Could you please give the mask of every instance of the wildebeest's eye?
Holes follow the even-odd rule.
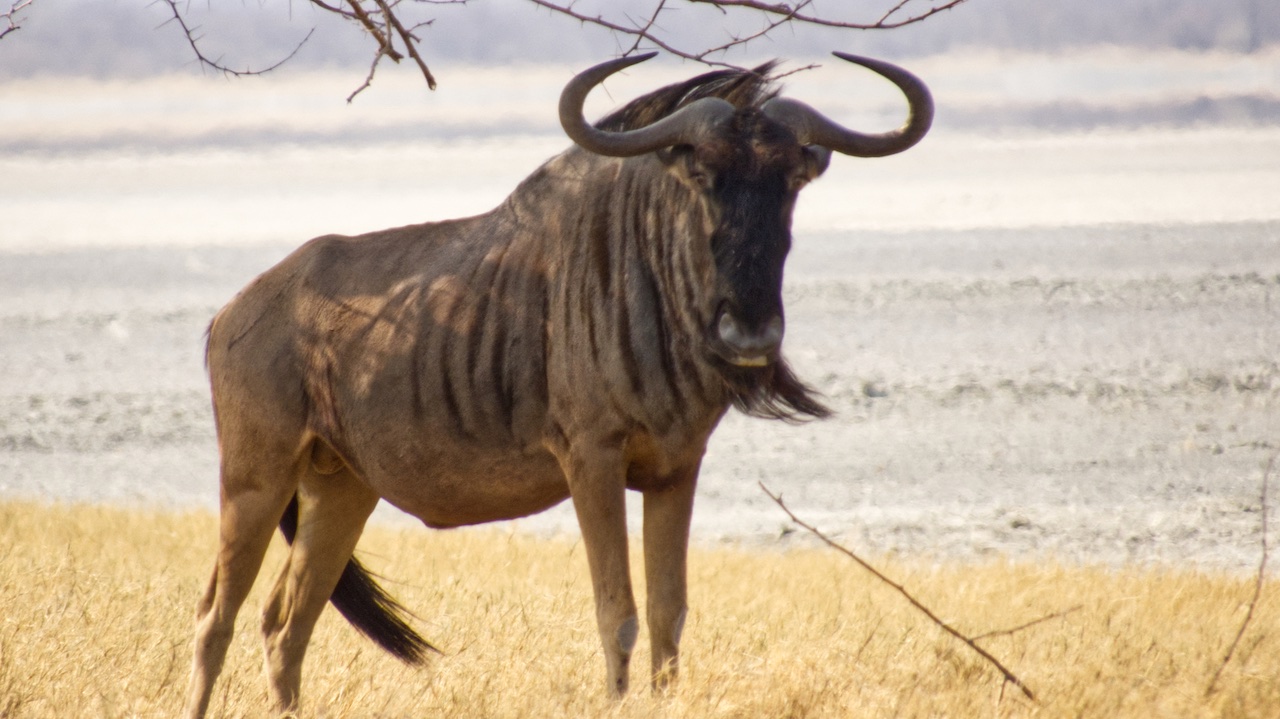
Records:
[[[790,176],[787,181],[787,189],[791,192],[797,192],[807,185],[812,180],[807,174],[797,173]]]
[[[831,151],[822,147],[810,145],[803,148],[802,156],[803,162],[791,172],[787,179],[788,191],[797,192],[822,174],[826,169],[830,161]]]
[[[714,188],[715,180],[714,173],[708,170],[695,156],[695,150],[693,146],[687,145],[678,145],[670,148],[666,148],[655,153],[659,160],[665,164],[679,177],[686,183],[697,189],[704,191],[709,191]]]
[[[711,190],[714,185],[714,179],[711,173],[698,168],[691,168],[688,173],[688,177],[691,182],[699,188],[705,191]]]

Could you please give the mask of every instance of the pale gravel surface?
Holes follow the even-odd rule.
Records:
[[[1255,566],[1260,542],[1259,488],[1264,464],[1280,445],[1280,222],[801,235],[788,270],[788,353],[803,376],[822,390],[840,414],[833,420],[796,427],[731,416],[722,425],[704,465],[694,529],[698,541],[730,540],[768,546],[805,541],[755,485],[763,480],[803,516],[864,551],[893,551],[943,558],[1043,558],[1105,563],[1152,562],[1245,570]],[[202,361],[203,331],[212,313],[244,283],[290,250],[285,245],[63,250],[42,254],[6,253],[0,268],[0,496],[174,507],[216,506],[216,451]],[[513,524],[520,531],[573,532],[572,512],[565,506]],[[406,521],[392,511],[379,511],[380,522]]]

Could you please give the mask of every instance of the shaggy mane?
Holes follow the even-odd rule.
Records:
[[[597,123],[599,130],[622,131],[647,126],[693,102],[706,97],[716,97],[727,101],[739,109],[757,108],[780,93],[772,74],[779,62],[771,61],[749,70],[729,69],[710,72],[664,87],[632,100]],[[714,360],[733,407],[750,416],[801,423],[810,418],[826,418],[832,414],[813,389],[797,378],[785,360],[780,359],[768,368],[738,368]]]
[[[631,130],[649,125],[691,102],[707,97],[721,98],[740,108],[757,107],[776,96],[780,90],[774,85],[772,74],[778,63],[775,59],[750,70],[729,69],[710,72],[679,83],[667,86],[639,97],[607,116],[596,124],[599,129],[611,131]]]

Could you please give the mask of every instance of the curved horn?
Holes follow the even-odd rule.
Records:
[[[834,51],[836,57],[867,68],[893,82],[906,96],[909,106],[909,116],[905,124],[897,130],[879,134],[867,134],[848,129],[834,122],[806,104],[786,98],[777,98],[770,101],[762,108],[764,114],[788,126],[796,133],[802,144],[819,145],[846,155],[861,157],[881,157],[902,152],[919,142],[929,130],[933,119],[934,105],[930,92],[924,82],[906,70],[886,62]]]
[[[575,76],[562,91],[559,106],[560,122],[567,135],[580,146],[596,154],[615,157],[629,157],[680,144],[691,144],[735,110],[732,104],[719,98],[705,98],[695,101],[666,117],[645,127],[623,132],[611,132],[598,129],[585,120],[582,112],[585,99],[591,90],[611,74],[654,57],[657,52],[615,59],[594,66]]]

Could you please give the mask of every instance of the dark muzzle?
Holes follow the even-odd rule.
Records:
[[[774,362],[777,358],[784,334],[784,323],[781,315],[775,314],[755,327],[750,327],[726,310],[721,312],[719,319],[716,324],[716,334],[722,345],[721,354],[724,360],[734,365],[744,367],[762,367]]]

